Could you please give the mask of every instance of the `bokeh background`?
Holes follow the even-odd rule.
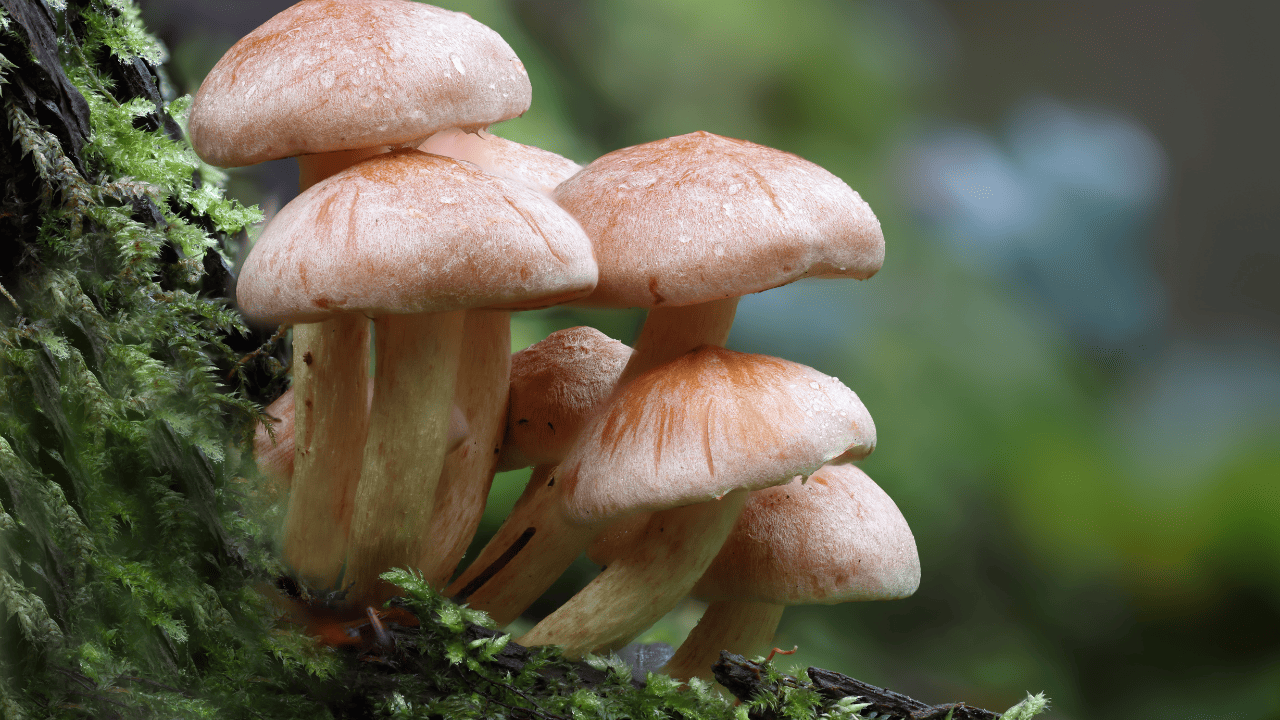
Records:
[[[830,169],[863,195],[883,223],[888,250],[885,268],[870,281],[807,281],[744,299],[729,346],[801,361],[838,376],[858,392],[876,418],[880,448],[862,465],[897,502],[916,534],[923,568],[922,588],[908,601],[788,610],[776,644],[800,649],[782,667],[824,666],[932,702],[959,700],[999,710],[1038,690],[1051,695],[1053,718],[1280,718],[1280,252],[1274,33],[1280,10],[1269,4],[755,0],[460,0],[448,3],[498,30],[522,57],[534,83],[534,104],[525,117],[494,127],[496,133],[586,162],[615,148],[701,129],[786,149]],[[192,92],[226,47],[287,4],[276,0],[143,0],[144,17],[172,51],[167,71],[175,93]],[[514,343],[522,347],[561,327],[589,323],[629,342],[640,315],[553,309],[520,317]],[[271,213],[295,193],[296,168],[284,161],[231,173],[231,192]],[[519,473],[499,477],[485,526],[490,533],[523,485]],[[647,637],[677,642],[698,616],[693,603],[679,608]],[[584,560],[531,614],[546,614],[596,571]]]

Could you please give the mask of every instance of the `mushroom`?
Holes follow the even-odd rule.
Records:
[[[591,327],[581,326],[553,332],[541,341],[513,355],[511,364],[510,401],[506,431],[498,466],[501,471],[533,465],[556,464],[568,453],[585,423],[614,390],[621,373],[632,353],[631,348]]]
[[[555,199],[578,219],[593,243],[601,272],[596,291],[573,304],[588,306],[649,308],[648,316],[634,345],[635,353],[621,380],[622,384],[653,367],[703,344],[724,345],[740,296],[783,285],[803,277],[869,278],[881,267],[885,251],[880,225],[867,204],[840,179],[818,166],[789,153],[744,141],[698,132],[617,150],[599,158],[556,188]]]
[[[531,103],[531,88],[526,70],[510,47],[497,33],[467,15],[407,0],[304,0],[279,13],[233,45],[208,74],[197,93],[190,115],[189,130],[193,146],[201,157],[215,166],[232,167],[297,156],[302,190],[360,160],[393,147],[415,146],[443,128],[458,127],[474,130],[523,114]]]
[[[750,657],[768,647],[785,606],[904,598],[916,591],[920,578],[920,564],[912,532],[893,500],[861,470],[852,464],[827,464],[808,478],[752,492],[728,539],[690,594],[710,602],[703,617],[661,672],[680,679],[695,677],[712,680],[712,668],[722,649]],[[634,529],[612,528],[591,547],[590,556],[597,562],[610,563],[630,545],[644,541]]]
[[[238,287],[239,300],[248,313],[278,322],[310,323],[340,314],[375,317],[378,364],[359,484],[354,497],[348,553],[317,555],[313,546],[296,544],[296,526],[318,526],[335,536],[334,494],[318,496],[295,481],[289,521],[300,492],[315,499],[309,514],[286,526],[285,559],[298,569],[330,580],[347,559],[345,582],[356,583],[355,597],[372,598],[391,589],[376,578],[390,565],[415,563],[431,541],[418,532],[433,510],[435,484],[439,479],[465,308],[524,309],[549,305],[590,292],[596,276],[589,243],[575,222],[542,194],[477,170],[469,164],[409,149],[375,156],[313,186],[281,210],[266,229],[246,261]],[[325,537],[330,549],[341,540]]]

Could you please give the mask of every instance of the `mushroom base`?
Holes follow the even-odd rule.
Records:
[[[469,431],[461,446],[446,455],[436,494],[435,506],[426,535],[432,539],[431,551],[420,558],[418,565],[432,587],[442,588],[450,579],[476,531],[482,516],[492,482],[505,427],[511,358],[510,345],[510,314],[502,311],[472,310],[466,313],[461,355],[467,361],[459,366],[453,407],[459,407],[467,418]]]
[[[729,600],[710,602],[698,623],[660,672],[682,681],[697,677],[710,682],[714,681],[713,667],[719,659],[720,653],[723,649],[749,658],[762,653],[771,644],[785,607],[779,604]]]
[[[367,408],[369,340],[368,319],[357,315],[345,315],[320,323],[295,325],[294,330],[294,367],[292,385],[294,404],[294,464],[283,538],[283,558],[303,582],[316,589],[337,589],[347,553],[347,544],[355,493],[360,474],[368,424]]]

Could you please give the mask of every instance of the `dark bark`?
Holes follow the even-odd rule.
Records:
[[[862,714],[876,713],[880,715],[909,720],[995,720],[1000,714],[959,703],[931,705],[890,690],[874,686],[836,672],[812,667],[807,670],[812,688],[829,701],[834,702],[846,697],[856,697],[869,704]],[[742,701],[748,702],[762,693],[776,693],[778,689],[770,683],[765,672],[765,666],[729,652],[723,652],[714,669],[716,680]],[[753,712],[752,720],[771,720],[778,716],[765,709]],[[803,687],[802,681],[783,675],[781,683],[794,688]]]

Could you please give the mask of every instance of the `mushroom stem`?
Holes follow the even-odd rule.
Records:
[[[759,654],[771,644],[785,606],[770,602],[730,601],[714,601],[709,603],[699,622],[660,672],[680,680],[697,677],[707,681],[714,681],[713,668],[723,649],[749,658]]]
[[[253,445],[255,462],[265,482],[262,489],[271,498],[284,498],[290,489],[293,474],[295,446],[294,439],[295,426],[294,391],[290,388],[263,410],[268,419],[256,425]]]
[[[617,649],[633,639],[677,604],[693,587],[715,557],[731,530],[747,498],[747,490],[735,490],[719,500],[693,504],[652,513],[641,537],[608,565],[595,580],[517,641],[524,645],[558,644],[563,646],[567,658],[579,658],[589,652]]]
[[[469,567],[449,585],[445,594],[489,614],[500,627],[515,619],[559,577],[582,551],[598,528],[570,526],[562,520],[559,511],[560,495],[554,484],[553,473],[557,466],[544,465],[535,467],[526,489],[499,530]]]
[[[731,329],[739,297],[731,297],[683,307],[655,307],[650,310],[633,346],[634,353],[615,386],[620,389],[633,379],[647,371],[676,358],[701,345],[724,346]]]
[[[505,426],[511,358],[510,345],[510,312],[473,310],[466,312],[461,355],[467,361],[459,366],[453,403],[467,416],[468,434],[459,449],[447,453],[436,493],[435,507],[426,534],[432,541],[431,552],[423,555],[417,564],[428,582],[439,589],[448,582],[465,552],[481,519],[492,481]]]
[[[375,321],[376,367],[368,433],[353,514],[345,584],[354,584],[352,596],[362,602],[378,602],[393,595],[396,588],[377,577],[390,567],[416,564],[434,540],[423,532],[434,507],[436,486],[443,466],[465,312],[449,312],[379,316]]]
[[[285,486],[291,489],[286,515],[283,544],[283,559],[305,583],[317,588],[336,588],[343,571],[356,489],[360,478],[363,451],[368,425],[368,390],[369,320],[362,315],[342,315],[330,320],[293,326],[294,367],[291,388],[294,394],[295,439],[292,477]],[[362,160],[386,150],[384,146],[364,149],[298,156],[300,192]]]
[[[367,428],[368,320],[361,315],[345,315],[320,323],[302,324],[294,326],[294,355],[292,388],[294,400],[294,464],[283,539],[283,558],[303,582],[317,588],[336,588],[346,556],[352,506],[360,473]]]

